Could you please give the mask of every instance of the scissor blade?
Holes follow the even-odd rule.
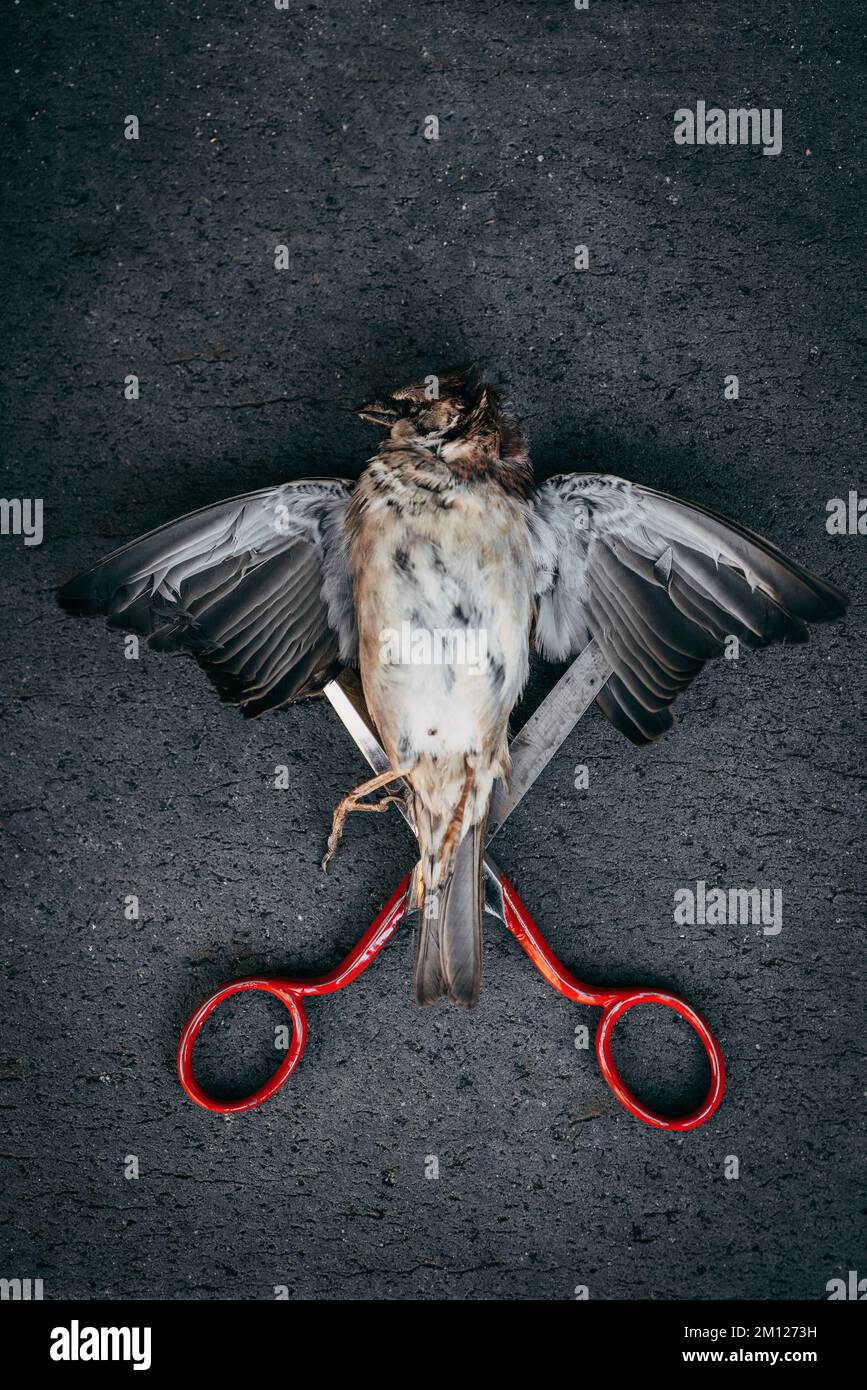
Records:
[[[526,793],[536,780],[613,673],[612,669],[593,638],[582,651],[510,744],[512,771],[509,786],[499,781],[495,786],[487,823],[487,843],[491,840]]]
[[[323,692],[340,720],[370,766],[377,774],[385,771],[389,766],[389,759],[371,726],[360,692],[352,691],[356,699],[351,699],[348,692],[354,688],[342,677],[337,680],[331,680],[324,688]]]
[[[358,680],[348,671],[344,671],[339,678],[326,684],[323,692],[343,725],[374,772],[379,773],[389,768],[390,762],[387,755],[371,725],[370,717]],[[417,836],[416,826],[409,804],[409,789],[403,778],[392,784],[392,791],[402,796],[396,806],[413,833]],[[420,900],[417,879],[421,864],[417,862],[412,873],[407,899],[406,913],[412,912]],[[486,903],[491,900],[486,910],[502,917],[501,894],[499,915],[497,911],[496,893],[493,888],[486,888]]]
[[[328,683],[323,692],[343,725],[374,772],[378,774],[387,770],[391,766],[388,757],[370,723],[370,718],[359,686],[353,683],[350,673],[344,672],[339,678]],[[392,785],[391,790],[402,796],[397,808],[415,834],[414,821],[409,809],[407,784],[402,778]]]

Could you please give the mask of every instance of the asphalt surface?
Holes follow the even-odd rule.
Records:
[[[449,3],[171,4],[130,0],[122,5],[10,7],[4,68],[5,496],[44,498],[44,543],[3,535],[4,905],[2,1277],[42,1277],[46,1298],[318,1298],[570,1299],[581,1285],[595,1298],[824,1298],[827,1280],[866,1268],[864,1180],[863,535],[827,535],[826,501],[867,489],[859,408],[858,256],[863,223],[861,7],[853,3],[729,5]],[[596,1018],[556,996],[504,932],[489,928],[479,1009],[419,1011],[411,1001],[412,932],[403,930],[353,988],[311,1004],[308,1051],[289,1085],[260,1111],[225,1119],[197,1110],[178,1090],[173,1053],[185,1014],[218,980],[259,969],[320,972],[348,950],[412,862],[412,843],[397,816],[352,818],[328,880],[318,870],[333,804],[364,769],[326,705],[317,701],[253,724],[220,704],[194,663],[148,653],[126,661],[121,637],[56,609],[53,586],[124,539],[210,501],[294,476],[357,475],[377,436],[345,410],[372,391],[472,358],[506,381],[528,429],[539,473],[597,467],[687,496],[748,523],[850,592],[851,613],[805,648],[760,652],[708,669],[680,703],[682,723],[658,748],[638,752],[591,710],[496,841],[496,854],[563,960],[591,981],[654,984],[679,991],[707,1016],[726,1054],[729,1089],[715,1119],[687,1136],[652,1131],[620,1110],[574,1030]],[[684,1027],[644,1010],[625,1021],[617,1061],[648,1101],[677,1110],[703,1095],[702,1055]],[[279,1006],[255,999],[228,1005],[196,1054],[202,1081],[240,1095],[272,1070]],[[783,154],[674,144],[673,112],[701,101],[783,109]],[[783,889],[784,929],[675,924],[673,893],[696,883]],[[538,668],[521,718],[557,674]],[[140,399],[123,399],[127,374],[140,377]],[[729,373],[740,376],[739,400],[722,398]],[[291,768],[291,790],[272,785],[279,764]],[[139,115],[140,139],[124,139],[126,115]],[[574,789],[576,764],[589,767],[589,790]],[[590,270],[573,268],[579,244],[590,247]]]

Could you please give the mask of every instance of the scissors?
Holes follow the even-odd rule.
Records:
[[[718,1109],[726,1082],[722,1053],[709,1027],[694,1008],[674,994],[646,988],[615,988],[582,983],[557,959],[512,885],[486,852],[485,863],[485,912],[503,923],[548,983],[571,1002],[602,1009],[594,1044],[601,1073],[620,1103],[634,1116],[656,1129],[682,1132],[699,1127]],[[333,993],[352,983],[364,972],[414,908],[413,871],[405,877],[345,959],[330,972],[309,978],[257,975],[239,978],[219,986],[196,1008],[183,1029],[177,1053],[177,1070],[183,1090],[198,1106],[218,1114],[235,1114],[258,1107],[279,1090],[300,1062],[308,1036],[304,999]],[[710,1085],[701,1105],[686,1115],[670,1117],[657,1113],[641,1102],[624,1083],[612,1059],[612,1033],[619,1018],[640,1004],[658,1004],[675,1012],[693,1028],[704,1048],[710,1070]],[[193,1075],[193,1049],[203,1025],[225,999],[247,991],[264,991],[280,1000],[292,1018],[292,1036],[284,1056],[273,1075],[253,1093],[241,1099],[221,1100],[204,1091]],[[508,783],[497,782],[488,818],[487,843],[494,837],[613,673],[594,639],[586,646],[511,743],[512,773]],[[375,773],[386,771],[390,765],[367,710],[356,675],[346,671],[323,689],[326,698]],[[398,809],[413,829],[408,787],[397,783]]]

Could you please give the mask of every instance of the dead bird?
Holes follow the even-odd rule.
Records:
[[[346,665],[357,665],[367,704],[390,761],[390,771],[348,792],[335,810],[328,859],[349,811],[384,806],[364,799],[402,777],[409,786],[419,835],[422,898],[415,972],[415,996],[424,1005],[444,995],[463,1005],[475,1004],[480,990],[484,827],[494,781],[509,774],[508,723],[528,676],[531,645],[547,660],[566,660],[595,637],[614,673],[596,701],[613,725],[638,745],[652,742],[673,726],[675,698],[732,636],[752,647],[809,639],[807,623],[837,619],[847,607],[844,595],[757,534],[708,510],[614,476],[565,473],[536,486],[520,423],[478,371],[460,369],[425,378],[357,410],[388,433],[358,481],[302,479],[203,508],[124,546],[60,589],[59,600],[68,611],[106,614],[109,626],[144,635],[156,650],[192,653],[224,699],[254,717],[318,692]]]

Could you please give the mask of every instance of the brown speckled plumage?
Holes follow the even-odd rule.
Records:
[[[367,702],[393,766],[410,764],[423,886],[415,992],[423,1004],[445,993],[461,1003],[473,1003],[478,995],[481,967],[481,852],[483,828],[494,780],[508,774],[507,721],[527,677],[535,576],[526,499],[533,475],[514,431],[506,426],[511,457],[504,457],[500,415],[489,387],[453,377],[439,380],[440,398],[409,418],[399,419],[359,482],[348,510],[349,563],[355,594],[361,676]],[[384,634],[400,631],[403,624],[415,633],[467,630],[487,656],[478,670],[451,664],[393,662],[383,659]]]

